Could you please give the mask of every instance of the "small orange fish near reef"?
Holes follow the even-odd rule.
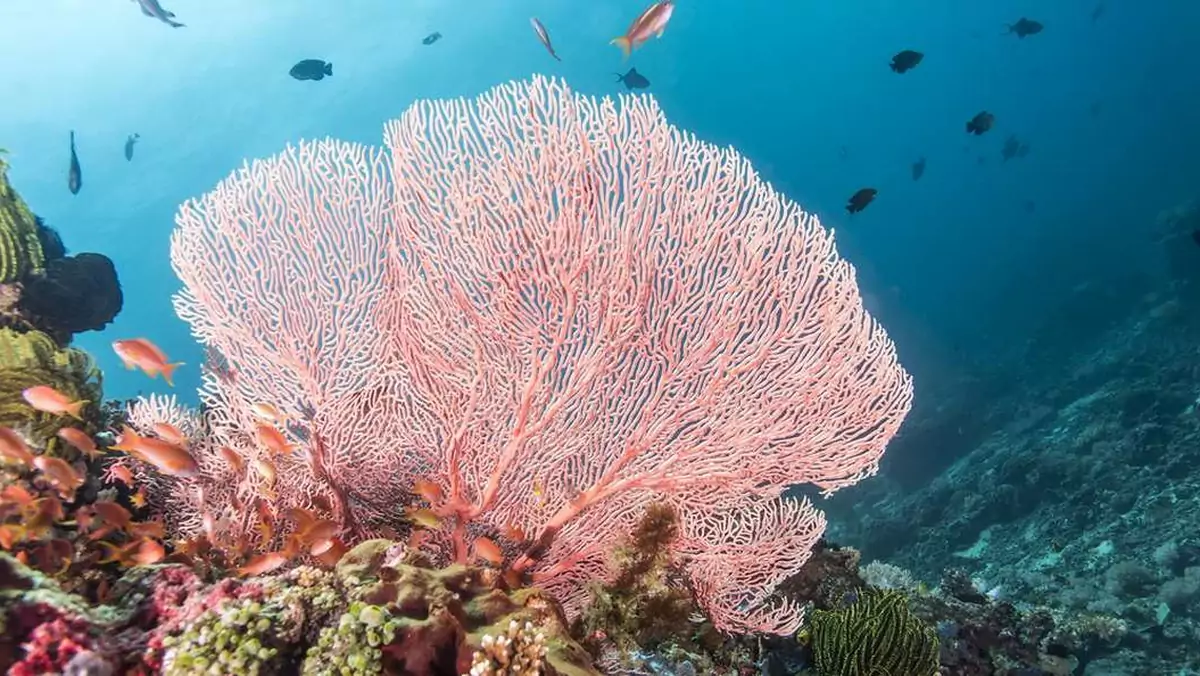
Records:
[[[188,451],[163,439],[139,436],[131,427],[124,426],[121,434],[116,443],[109,449],[127,452],[137,458],[153,465],[161,472],[177,477],[192,477],[198,473],[198,464]]]
[[[148,377],[155,378],[160,372],[169,386],[173,386],[173,374],[176,368],[185,364],[183,362],[169,363],[167,356],[152,342],[144,338],[129,339],[113,341],[112,347],[127,369],[141,369]]]
[[[68,396],[49,386],[40,385],[25,389],[22,394],[25,401],[38,411],[58,415],[66,415],[81,420],[80,411],[89,402],[85,400],[78,400],[74,401]]]

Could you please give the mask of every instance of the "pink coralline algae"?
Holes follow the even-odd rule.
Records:
[[[669,124],[652,98],[595,99],[575,94],[559,81],[537,77],[496,88],[474,100],[420,102],[386,126],[383,149],[333,140],[307,142],[246,166],[179,210],[171,260],[184,285],[175,308],[221,367],[207,371],[201,393],[205,414],[188,414],[163,398],[135,404],[131,418],[143,427],[165,417],[188,433],[202,473],[194,479],[153,478],[150,491],[176,535],[210,534],[256,542],[256,499],[277,515],[292,506],[331,511],[347,541],[406,529],[405,507],[426,506],[442,518],[422,545],[440,561],[466,560],[480,535],[501,544],[508,568],[557,594],[573,612],[586,600],[584,583],[608,577],[610,549],[655,500],[677,508],[682,534],[673,551],[716,626],[725,630],[792,631],[801,620],[798,606],[770,601],[773,588],[803,565],[825,522],[809,502],[780,498],[787,485],[810,483],[830,492],[869,476],[911,405],[912,385],[883,329],[864,311],[852,268],[816,219],[765,183],[738,152],[704,143]],[[274,455],[255,440],[263,404],[274,404],[288,417],[276,423],[298,450]],[[413,490],[420,478],[441,490]],[[223,447],[247,461],[240,468]]]

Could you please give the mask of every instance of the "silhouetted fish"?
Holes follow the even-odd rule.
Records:
[[[175,14],[164,9],[158,0],[134,0],[139,6],[144,15],[155,18],[173,27],[183,27],[183,24],[174,20]]]
[[[617,73],[617,81],[623,82],[628,89],[644,89],[650,86],[650,81],[644,76],[637,72],[635,68],[632,68],[624,75]]]
[[[318,81],[323,79],[324,77],[333,75],[332,64],[318,59],[305,59],[294,65],[289,72],[292,77],[298,80],[309,80]]]
[[[860,212],[868,206],[874,199],[877,194],[877,190],[873,188],[862,188],[853,194],[848,201],[846,208],[848,212],[852,214]]]
[[[124,146],[124,155],[127,161],[131,161],[133,157],[135,144],[140,139],[140,135],[136,133],[128,136]]]
[[[70,131],[70,165],[68,177],[68,188],[72,194],[78,194],[82,185],[82,177],[80,164],[76,152],[74,130]]]
[[[1030,144],[1024,142],[1016,137],[1016,134],[1008,134],[1008,138],[1004,139],[1004,146],[1000,150],[1000,155],[1007,162],[1014,157],[1024,157],[1030,153]]]
[[[972,118],[966,125],[967,132],[976,135],[981,135],[988,131],[993,127],[995,119],[994,115],[986,111],[982,111]]]
[[[1044,26],[1039,22],[1022,17],[1014,24],[1008,25],[1009,33],[1015,33],[1018,38],[1022,39],[1027,36],[1039,33],[1043,30]]]
[[[914,162],[911,169],[912,177],[914,181],[918,180],[923,176],[926,166],[926,157],[921,157],[918,161]]]
[[[1200,246],[1200,229],[1194,229],[1191,233],[1191,237],[1193,242]]]
[[[1036,208],[1036,203],[1032,200],[1026,200],[1024,204],[1024,209],[1026,213],[1031,214],[1035,212]]]
[[[1022,145],[1015,135],[1009,135],[1006,139],[1002,148],[1001,154],[1004,162],[1006,162],[1017,155]]]
[[[1105,13],[1106,7],[1103,2],[1096,5],[1091,14],[1091,19],[1093,23],[1097,21]]]
[[[425,37],[422,41],[423,45],[432,45],[437,41],[443,36],[438,32],[434,32],[429,35]]]
[[[562,59],[556,53],[552,45],[546,28],[535,16],[529,20],[539,40],[543,45],[552,57],[559,61]]]
[[[893,71],[897,73],[902,74],[915,67],[920,63],[923,58],[923,53],[911,50],[904,50],[894,55],[890,66]]]

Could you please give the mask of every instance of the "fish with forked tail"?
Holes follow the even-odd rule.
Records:
[[[636,68],[632,68],[624,75],[616,74],[618,82],[623,82],[628,89],[644,89],[650,87],[650,81],[644,76],[636,71]]]
[[[175,14],[164,9],[158,0],[132,0],[138,4],[143,14],[150,17],[155,18],[175,28],[184,27],[184,24],[174,20]]]
[[[309,80],[318,81],[327,76],[333,76],[333,71],[332,64],[319,59],[304,59],[293,66],[289,72],[290,76],[298,80]]]
[[[1008,33],[1012,34],[1016,34],[1019,39],[1042,32],[1044,26],[1040,22],[1021,17],[1017,22],[1008,26]]]

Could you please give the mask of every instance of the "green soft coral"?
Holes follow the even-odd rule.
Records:
[[[273,621],[259,602],[248,599],[228,602],[204,614],[179,635],[166,637],[163,644],[167,648],[163,671],[166,676],[184,676],[190,674],[261,674],[278,673],[280,650],[269,644]]]

